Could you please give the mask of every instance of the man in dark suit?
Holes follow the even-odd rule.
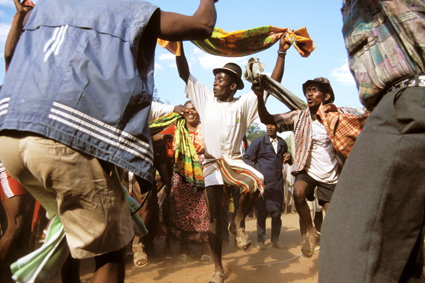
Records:
[[[265,224],[268,212],[271,212],[272,224],[271,242],[273,247],[281,249],[284,246],[279,242],[279,238],[282,224],[281,216],[283,201],[283,187],[284,177],[282,173],[283,163],[292,163],[292,159],[291,155],[288,151],[288,147],[285,141],[281,138],[277,136],[277,129],[275,125],[267,124],[267,135],[261,136],[254,140],[246,152],[243,158],[246,163],[252,166],[264,175],[264,181],[265,187],[264,196],[257,199],[256,206],[258,211],[257,220],[257,236],[258,246],[260,250],[265,250]]]

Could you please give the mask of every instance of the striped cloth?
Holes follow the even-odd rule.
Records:
[[[224,182],[231,186],[236,186],[240,188],[241,192],[245,194],[254,192],[259,190],[262,196],[265,187],[263,182],[264,178],[262,174],[251,166],[247,164],[243,161],[241,157],[224,156],[223,158],[216,159],[206,153],[205,152],[204,165],[204,176],[208,176],[216,170],[220,170],[222,177]]]
[[[244,70],[243,77],[246,80],[254,84],[261,84],[268,93],[272,94],[276,98],[283,103],[291,110],[302,110],[307,108],[306,102],[302,100],[278,82],[264,74],[260,73],[264,71],[265,65],[260,62],[258,58],[253,57],[249,59],[247,64]]]
[[[191,42],[207,53],[214,55],[226,57],[240,57],[249,55],[260,52],[269,48],[277,42],[278,42],[284,33],[287,32],[287,41],[292,43],[293,45],[302,57],[308,57],[315,48],[313,43],[305,27],[297,30],[294,32],[287,28],[282,28],[271,26],[264,26],[246,30],[234,31],[228,33],[219,28],[215,28],[211,37],[204,40],[195,40]],[[179,57],[181,53],[180,48],[181,44],[177,42],[170,42],[158,39],[157,43]]]
[[[321,106],[317,112],[319,119],[325,127],[334,148],[345,164],[346,160],[353,147],[357,137],[363,128],[367,118],[371,112],[367,111],[357,112],[354,114],[345,112],[345,108],[338,109],[334,104],[327,104]]]

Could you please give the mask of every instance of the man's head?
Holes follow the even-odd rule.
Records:
[[[242,72],[241,68],[237,64],[233,63],[226,63],[223,68],[217,68],[212,71],[215,76],[214,85],[213,89],[215,97],[222,101],[232,101],[234,95],[238,89],[243,89],[244,85],[241,78]]]
[[[272,124],[267,124],[266,127],[267,131],[267,135],[272,138],[276,138],[277,134],[277,129],[276,125]]]
[[[303,88],[303,92],[307,100],[309,108],[313,108],[318,107],[322,104],[332,103],[334,100],[334,93],[332,88],[328,79],[323,77],[318,77],[313,80],[309,80],[304,83],[302,87]]]

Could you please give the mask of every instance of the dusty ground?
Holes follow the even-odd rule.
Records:
[[[272,247],[270,240],[266,241],[267,250],[261,252],[255,247],[256,241],[256,219],[247,220],[246,225],[248,234],[253,241],[254,247],[248,251],[243,251],[233,245],[233,236],[230,236],[231,244],[223,248],[223,262],[225,267],[226,283],[235,282],[247,283],[252,282],[298,282],[309,283],[318,281],[318,262],[319,250],[317,250],[312,258],[306,258],[301,255],[300,236],[298,220],[298,214],[282,214],[283,225],[280,238],[286,249],[279,250]],[[199,262],[200,248],[194,247],[191,256],[186,264],[177,263],[178,249],[178,243],[173,244],[174,257],[167,258],[162,255],[163,241],[156,241],[157,251],[160,255],[154,258],[149,258],[149,264],[144,268],[134,268],[131,255],[128,256],[125,282],[132,283],[142,282],[146,283],[153,282],[176,283],[199,282],[206,283],[213,273],[213,264],[205,265]],[[81,279],[88,283],[92,276],[93,262],[88,260],[82,263]],[[270,238],[270,219],[267,219],[267,237]]]

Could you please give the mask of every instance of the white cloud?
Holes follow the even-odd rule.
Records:
[[[159,60],[163,61],[167,61],[171,60],[175,61],[175,55],[170,53],[166,53],[168,54],[162,54],[159,56]]]
[[[162,65],[161,65],[157,63],[155,63],[155,67],[154,65],[155,70],[159,70],[163,69]]]
[[[0,45],[3,46],[5,42],[11,26],[12,25],[8,24],[0,23]]]
[[[0,17],[5,17],[6,15],[5,11],[1,10],[0,11]]]
[[[232,58],[217,56],[211,55],[203,51],[198,48],[193,49],[193,53],[196,57],[196,61],[198,61],[203,69],[210,70],[214,69],[215,68],[224,66],[225,64],[229,62],[233,62],[240,65],[243,69],[247,62],[246,58],[238,57],[232,57]]]
[[[172,68],[177,69],[177,66],[175,62],[173,62],[168,65],[168,66]]]
[[[0,6],[7,6],[14,7],[14,2],[10,0],[0,0]]]
[[[340,67],[332,70],[330,77],[334,78],[338,82],[344,85],[349,86],[356,85],[355,81],[350,71],[348,66],[348,62],[346,62]]]

